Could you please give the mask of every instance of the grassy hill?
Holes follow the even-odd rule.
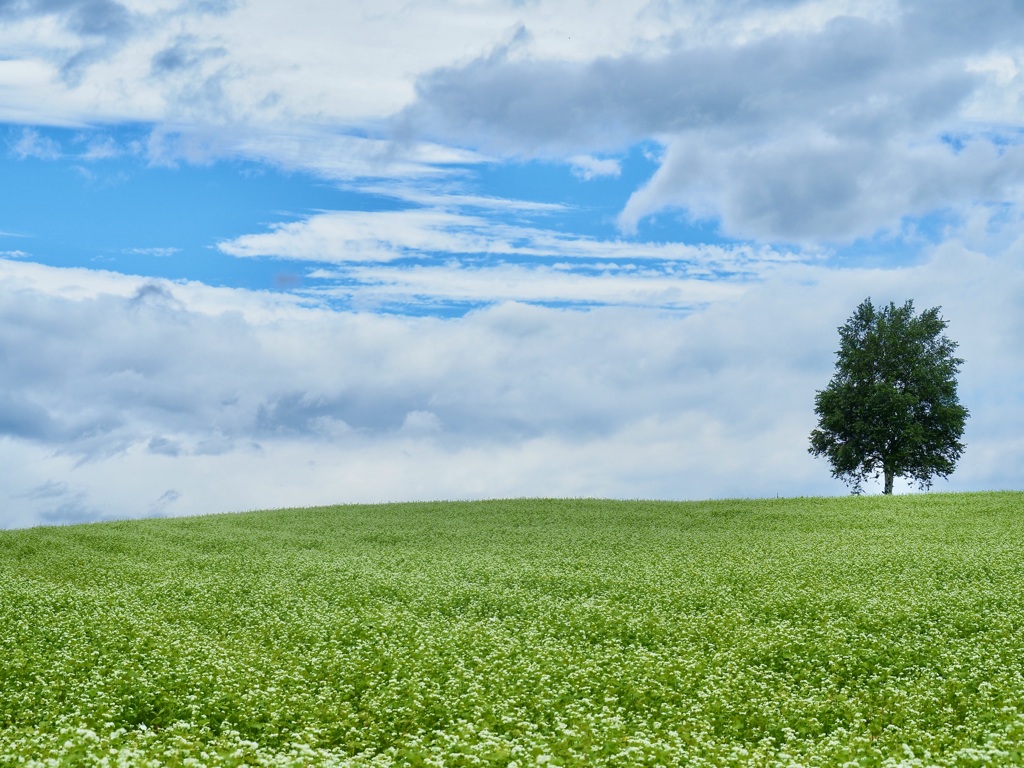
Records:
[[[62,765],[611,765],[1024,765],[1024,493],[991,493],[681,503],[584,500],[529,500],[332,507],[0,532],[0,764]]]

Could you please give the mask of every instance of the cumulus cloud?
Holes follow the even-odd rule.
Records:
[[[113,0],[4,0],[0,5],[0,17],[15,20],[46,16],[57,17],[70,31],[84,36],[118,38],[125,36],[131,28],[131,15],[125,6]]]
[[[713,138],[685,136],[670,140],[664,161],[650,181],[632,194],[619,218],[625,230],[635,230],[640,220],[669,206],[684,208],[697,217],[719,217],[726,232],[739,237],[797,242],[843,241],[873,234],[881,229],[898,229],[901,220],[939,210],[964,210],[979,201],[993,202],[1019,198],[1024,175],[1024,146],[998,146],[986,140],[971,141],[957,149],[939,140],[907,148],[909,138],[898,134],[870,142],[852,140],[840,142],[830,135],[806,133],[739,147]]]
[[[919,185],[923,173],[936,189],[957,188],[961,198],[1001,200],[1015,193],[1019,173],[969,172],[969,162],[941,137],[973,131],[974,144],[988,141],[977,124],[1016,118],[1024,81],[1018,63],[1023,14],[1008,0],[978,7],[920,0],[886,3],[853,0],[771,3],[669,5],[649,2],[501,4],[477,6],[445,2],[422,8],[382,1],[371,14],[358,6],[324,6],[301,18],[268,0],[249,3],[244,13],[231,3],[164,3],[144,13],[112,0],[7,1],[0,11],[14,26],[0,45],[17,53],[0,65],[7,96],[0,114],[24,123],[30,114],[44,122],[151,121],[155,126],[147,154],[153,163],[202,162],[238,154],[339,179],[422,176],[498,158],[538,155],[564,160],[582,179],[614,177],[622,172],[615,153],[639,141],[658,140],[666,145],[666,165],[632,197],[619,222],[627,230],[666,207],[682,207],[698,217],[720,218],[727,234],[788,240],[845,239],[871,233],[923,208],[959,204]],[[82,81],[74,89],[54,82],[44,63],[67,54],[90,65],[66,64]],[[38,23],[46,19],[59,21],[61,35]],[[437,34],[424,39],[420,31],[427,19]],[[275,46],[264,46],[265,29],[274,29]]]
[[[131,11],[116,0],[5,0],[0,6],[0,18],[12,23],[54,20],[75,41],[60,40],[63,46],[53,45],[58,42],[51,34],[44,34],[50,41],[49,55],[58,61],[64,81],[73,85],[79,84],[85,67],[106,55],[125,41],[133,32],[136,21]]]
[[[467,64],[430,73],[418,83],[419,100],[407,113],[409,119],[448,133],[455,133],[511,150],[548,147],[611,146],[652,136],[718,128],[745,129],[751,136],[770,125],[795,126],[812,121],[860,133],[912,126],[925,127],[953,112],[977,81],[943,51],[929,51],[925,59],[913,41],[918,32],[881,21],[840,17],[816,31],[788,31],[731,44],[689,45],[681,41],[677,48],[658,56],[634,54],[582,63],[553,60],[509,60],[502,56],[488,56]]]
[[[225,58],[229,52],[224,47],[201,44],[195,35],[183,35],[175,39],[173,43],[154,54],[152,58],[151,73],[157,76],[162,76],[186,70],[194,70],[208,60]]]
[[[530,6],[514,3],[467,4],[458,0],[443,0],[420,6],[394,0],[378,0],[371,8],[355,3],[308,2],[301,13],[274,0],[252,0],[246,3],[163,0],[142,4],[103,0],[5,0],[0,7],[0,48],[6,52],[0,70],[6,93],[0,116],[24,122],[72,124],[125,121],[151,122],[180,133],[259,127],[260,142],[265,148],[280,138],[286,146],[299,136],[306,152],[317,151],[317,141],[297,128],[380,136],[383,121],[412,101],[416,75],[478,54],[502,42],[529,19],[531,51],[560,50],[582,60],[599,51],[619,51],[652,34],[664,34],[664,26],[637,18],[647,0],[594,4],[584,0]]]
[[[1019,6],[1005,1],[990,8],[910,1],[898,4],[896,13],[834,14],[819,25],[752,28],[703,43],[680,33],[662,52],[630,53],[584,61],[493,54],[426,74],[418,81],[418,101],[403,113],[404,129],[453,139],[497,153],[579,158],[579,149],[614,151],[646,138],[659,138],[668,150],[656,175],[633,195],[619,219],[624,229],[633,230],[640,220],[667,207],[681,207],[695,217],[720,219],[726,234],[780,241],[848,240],[891,227],[902,218],[972,202],[1017,199],[1023,171],[1018,151],[971,121],[998,119],[999,110],[983,115],[994,82],[1020,81],[1019,69],[1004,62],[1018,54],[1024,16]],[[966,148],[947,140],[950,134],[964,136]],[[996,67],[990,61],[1002,52],[1004,65]]]
[[[177,441],[163,437],[154,437],[149,440],[147,446],[148,451],[155,454],[170,456],[177,456],[181,454],[182,448]]]

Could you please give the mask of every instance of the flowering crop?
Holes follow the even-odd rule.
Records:
[[[528,500],[334,507],[0,532],[0,765],[166,766],[657,766],[955,766],[1024,765],[1024,493],[1000,493],[682,503],[581,500]]]

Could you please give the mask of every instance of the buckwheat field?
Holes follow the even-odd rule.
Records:
[[[583,500],[528,500],[333,507],[0,532],[0,765],[189,766],[955,766],[1024,765],[1024,493],[672,503]]]

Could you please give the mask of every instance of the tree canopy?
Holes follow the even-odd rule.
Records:
[[[819,425],[811,432],[809,453],[829,458],[833,476],[847,482],[856,494],[861,492],[864,480],[883,476],[885,494],[892,494],[894,476],[903,476],[917,482],[921,489],[930,487],[933,477],[946,477],[952,473],[966,446],[960,441],[969,412],[959,403],[956,377],[964,360],[953,355],[958,345],[943,334],[947,324],[937,307],[915,314],[912,300],[899,307],[893,302],[877,310],[869,298],[860,304],[847,322],[839,328],[840,341],[835,372],[825,389],[817,392],[814,403]]]

